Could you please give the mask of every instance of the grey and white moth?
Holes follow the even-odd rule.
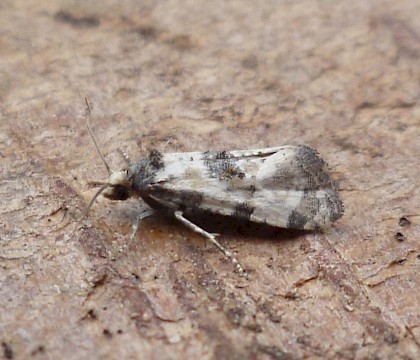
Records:
[[[257,223],[265,224],[275,227],[308,230],[324,229],[342,216],[344,209],[336,188],[330,177],[326,164],[312,148],[299,145],[287,145],[277,147],[249,150],[193,152],[163,154],[155,150],[151,151],[147,157],[120,171],[111,173],[109,180],[101,188],[92,200],[90,206],[99,194],[110,200],[125,200],[132,197],[141,198],[152,208],[175,217],[188,227],[206,237],[231,259],[240,273],[245,272],[234,256],[215,239],[215,235],[207,232],[188,220],[191,216],[216,214]]]

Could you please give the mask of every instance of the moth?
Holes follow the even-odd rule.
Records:
[[[274,227],[307,230],[325,229],[342,216],[344,208],[336,187],[330,176],[327,166],[315,150],[303,145],[288,145],[276,147],[248,150],[193,152],[163,154],[156,150],[152,150],[147,157],[116,172],[111,172],[109,180],[98,190],[87,208],[89,208],[101,193],[106,199],[123,201],[129,198],[140,198],[153,209],[174,217],[188,227],[210,240],[226,257],[230,258],[239,273],[244,273],[243,268],[232,254],[216,240],[216,234],[209,233],[188,219],[199,214],[209,217],[213,214],[231,217],[238,220],[264,224]],[[89,134],[97,145],[89,126]]]

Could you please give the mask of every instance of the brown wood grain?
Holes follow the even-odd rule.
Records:
[[[0,5],[0,102],[0,343],[0,358],[137,359],[414,359],[420,358],[420,227],[419,156],[420,152],[419,61],[420,36],[419,1],[261,1],[241,0],[207,2],[174,0],[141,2],[15,1]],[[345,216],[325,233],[301,233],[216,223],[209,218],[207,226],[223,233],[219,240],[238,257],[250,275],[247,280],[234,274],[231,264],[217,250],[180,225],[157,216],[143,220],[135,240],[128,241],[132,223],[144,204],[139,201],[115,203],[100,199],[86,218],[82,215],[95,190],[88,186],[90,181],[106,181],[107,174],[86,131],[84,120],[84,97],[92,104],[91,124],[112,170],[125,166],[120,150],[135,161],[153,147],[161,151],[197,151],[252,148],[304,143],[317,149],[330,165],[346,207]]]

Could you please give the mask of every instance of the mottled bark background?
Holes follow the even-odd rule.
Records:
[[[4,1],[0,2],[0,175],[0,357],[7,359],[41,358],[60,359],[420,359],[420,213],[419,209],[420,127],[420,4],[418,0],[387,1],[383,0],[213,1],[174,0],[162,1]],[[345,216],[326,233],[293,233],[281,230],[265,231],[251,227],[212,229],[223,233],[219,240],[237,255],[249,274],[248,280],[233,273],[232,264],[200,237],[175,222],[155,216],[144,220],[134,241],[127,240],[136,214],[146,206],[140,201],[112,203],[101,198],[86,218],[81,217],[95,190],[88,186],[89,181],[106,181],[108,175],[87,133],[84,118],[86,96],[92,105],[91,124],[112,170],[124,166],[121,151],[138,160],[152,147],[164,152],[236,149],[303,143],[316,148],[330,165],[346,207]]]

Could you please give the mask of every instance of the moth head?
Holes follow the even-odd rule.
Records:
[[[101,193],[105,198],[112,200],[119,200],[124,201],[133,196],[132,188],[130,179],[131,177],[129,169],[125,169],[120,171],[111,173],[110,177],[108,182],[102,184],[102,185],[93,197],[88,205],[86,210],[86,214],[88,213],[91,207]]]
[[[106,198],[112,200],[119,200],[123,201],[127,199],[132,196],[132,185],[130,179],[130,174],[129,169],[125,169],[120,171],[111,173],[110,177],[108,182],[102,191],[102,195]]]

